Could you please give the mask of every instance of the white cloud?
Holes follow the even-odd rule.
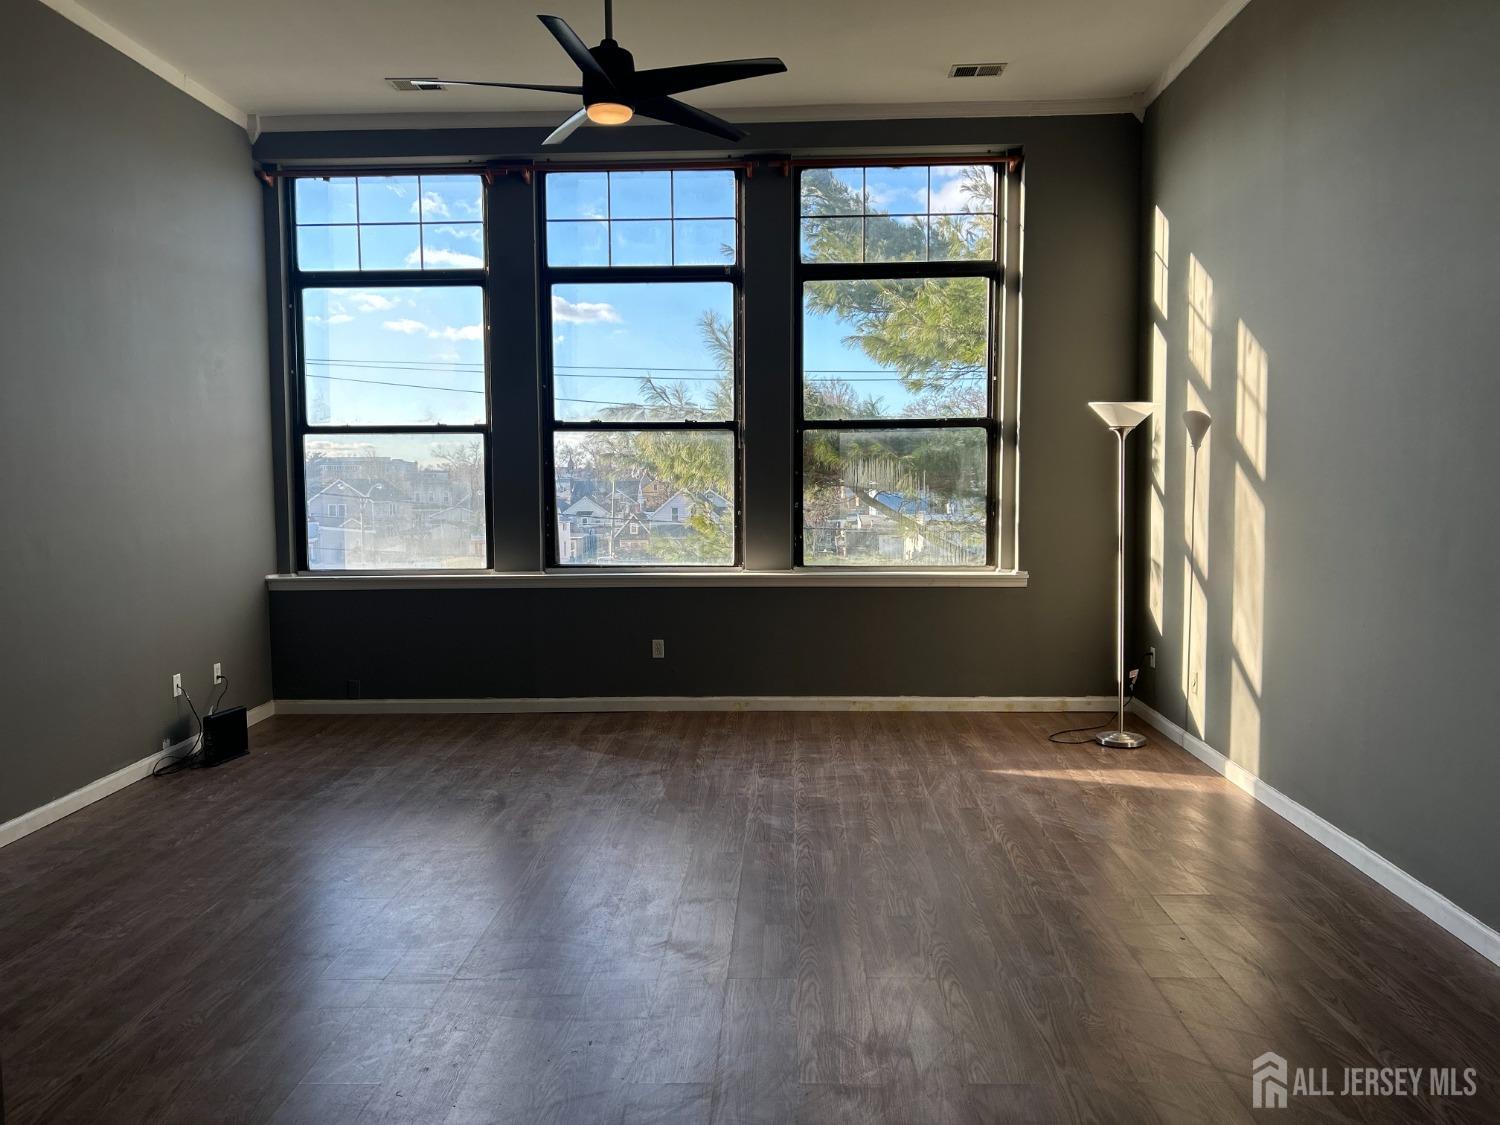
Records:
[[[396,307],[398,302],[394,299],[379,293],[368,291],[355,291],[349,295],[349,299],[359,312],[387,311]]]
[[[439,193],[432,191],[422,192],[420,199],[412,203],[410,210],[413,215],[420,215],[429,220],[436,218],[447,218],[452,217],[448,206]]]
[[[424,255],[415,250],[407,255],[405,261],[408,266],[417,266],[424,263],[427,267],[464,268],[483,268],[484,262],[482,258],[474,255],[447,249],[428,248]]]
[[[554,293],[552,297],[552,313],[554,320],[570,323],[585,323],[598,322],[621,323],[621,316],[612,304],[597,302],[572,302]]]
[[[406,318],[398,320],[385,321],[383,325],[386,329],[404,334],[411,335],[423,332],[430,332],[426,324],[415,319]]]
[[[332,326],[351,322],[354,318],[351,314],[339,312],[326,317],[315,315],[308,316],[307,321],[311,324]]]
[[[428,337],[436,339],[445,339],[450,341],[473,340],[480,340],[483,336],[483,325],[475,324],[458,327],[446,326],[442,328],[428,331]]]
[[[932,168],[932,191],[931,212],[936,213],[961,213],[975,210],[977,202],[967,185],[967,167],[961,166],[937,167]],[[986,173],[992,184],[992,173]]]
[[[566,338],[564,334],[560,333],[554,336],[554,343],[559,345],[563,343]]]

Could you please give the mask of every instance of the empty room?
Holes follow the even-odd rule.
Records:
[[[0,1125],[909,1125],[1500,1122],[1500,754],[1487,710],[1500,612],[1492,411],[1500,410],[1500,8],[1490,0],[828,0],[763,4],[509,0],[0,0],[0,451],[8,484],[0,581]]]

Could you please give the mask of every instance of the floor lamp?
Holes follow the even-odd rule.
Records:
[[[1117,729],[1096,735],[1094,740],[1104,746],[1114,748],[1136,748],[1145,744],[1145,736],[1125,730],[1125,555],[1124,551],[1126,488],[1125,442],[1128,434],[1152,413],[1154,406],[1149,402],[1090,402],[1089,405],[1117,437],[1118,452],[1117,473],[1117,494],[1116,668],[1118,704]]]

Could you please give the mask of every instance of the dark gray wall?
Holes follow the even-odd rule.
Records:
[[[1161,326],[1167,346],[1163,629],[1144,618],[1139,645],[1158,645],[1159,667],[1142,689],[1154,705],[1272,784],[1492,925],[1500,924],[1500,842],[1494,807],[1500,772],[1489,715],[1497,622],[1494,413],[1500,406],[1500,282],[1496,184],[1500,177],[1499,7],[1488,0],[1418,4],[1389,0],[1255,0],[1148,111],[1145,139],[1147,264],[1154,206],[1170,220],[1170,303],[1164,319],[1147,295],[1143,395],[1152,394],[1151,326]],[[1204,625],[1200,696],[1184,696],[1184,499],[1188,482],[1180,415],[1194,393],[1216,418],[1199,480],[1207,498],[1206,604],[1193,616]],[[1190,363],[1189,254],[1213,277],[1212,366],[1202,374]],[[1241,349],[1241,323],[1264,352],[1262,380],[1255,348]],[[1257,399],[1264,399],[1265,457],[1259,455]]]
[[[33,0],[8,0],[0,9],[0,108],[5,152],[0,201],[0,478],[6,482],[4,550],[0,552],[0,675],[5,728],[0,743],[0,822],[47,802],[156,750],[163,736],[185,731],[169,678],[178,671],[196,700],[205,702],[214,660],[231,676],[229,701],[255,705],[271,697],[264,574],[273,563],[261,201],[244,132]]]
[[[1031,573],[1030,589],[680,589],[591,591],[277,592],[271,596],[277,698],[344,697],[347,679],[358,679],[365,697],[677,694],[1083,694],[1112,692],[1113,443],[1085,401],[1132,396],[1136,376],[1139,123],[1131,116],[1072,117],[753,126],[745,152],[902,152],[945,146],[1024,146],[1026,181],[1023,380],[1021,394],[1020,565]],[[790,562],[791,342],[784,317],[773,330],[747,326],[747,555],[755,566],[785,565]],[[255,148],[264,160],[379,160],[527,155],[546,130],[452,130],[426,132],[265,134]],[[788,221],[791,180],[762,173],[752,181],[746,232],[750,286],[781,287],[790,308],[793,231]],[[682,130],[632,129],[579,134],[586,145],[631,140],[637,154],[684,142]],[[513,494],[535,494],[534,458],[508,460],[504,478]],[[786,277],[755,271],[757,255],[785,263]],[[666,638],[669,660],[649,659],[652,637]],[[520,550],[537,565],[535,532]],[[496,184],[519,194],[519,176]]]

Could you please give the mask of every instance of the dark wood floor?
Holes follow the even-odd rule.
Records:
[[[1477,1066],[1481,1093],[1470,1100],[1313,1098],[1272,1119],[1500,1121],[1500,971],[1181,753],[1157,743],[1134,753],[1049,744],[1044,735],[1071,716],[885,713],[279,718],[255,728],[253,756],[222,768],[143,782],[0,851],[0,1037],[9,1122],[373,1122],[520,1123],[1148,1121],[1229,1122],[1250,1119],[1250,1060],[1269,1048],[1304,1066]]]

